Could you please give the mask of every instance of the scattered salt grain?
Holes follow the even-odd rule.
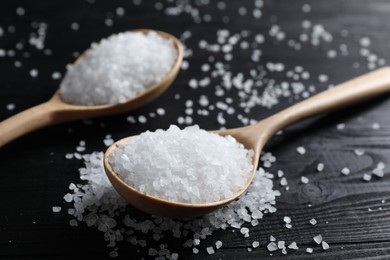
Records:
[[[283,186],[287,186],[288,184],[287,180],[284,176],[280,181],[280,185]]]
[[[283,221],[288,224],[291,223],[291,218],[287,216],[284,216]]]
[[[240,229],[240,233],[244,235],[244,237],[249,237],[249,229],[245,227],[244,227]]]
[[[350,173],[350,169],[345,167],[341,170],[341,173],[344,175],[349,175]]]
[[[69,66],[66,74],[60,86],[60,93],[65,102],[80,105],[97,105],[121,103],[143,91],[150,86],[164,78],[171,69],[177,57],[177,52],[171,40],[166,39],[152,31],[146,35],[140,32],[129,32],[117,34],[105,39],[101,40],[99,44],[93,44],[90,50],[79,63]]]
[[[330,247],[328,243],[324,241],[323,240],[321,244],[323,249],[324,250],[328,250]]]
[[[306,252],[310,254],[313,253],[313,248],[306,248]]]
[[[363,176],[363,180],[368,182],[371,181],[372,177],[370,174],[364,174]]]
[[[19,16],[23,16],[25,13],[25,9],[22,7],[17,7],[16,12],[17,15]]]
[[[285,241],[278,241],[277,245],[279,249],[281,249],[285,248]]]
[[[337,124],[337,128],[338,130],[342,130],[345,129],[345,124],[343,123],[339,123],[341,124]]]
[[[214,247],[207,247],[206,249],[208,254],[214,254],[215,252],[213,248]]]
[[[320,244],[322,241],[322,235],[320,234],[314,237],[313,238],[314,241],[318,244]]]
[[[162,116],[165,115],[166,111],[165,113],[165,109],[161,108],[158,108],[156,111],[158,115]]]
[[[220,249],[221,248],[223,243],[220,241],[218,241],[215,243],[216,249]]]
[[[324,168],[324,164],[323,163],[319,163],[317,166],[317,170],[318,172],[322,172]]]
[[[56,213],[60,212],[62,208],[58,206],[53,206],[52,209],[53,212]]]
[[[36,78],[38,75],[38,70],[36,69],[31,69],[29,73],[31,77]]]
[[[318,81],[321,83],[324,83],[328,81],[329,77],[328,76],[324,74],[320,74],[318,77]]]
[[[107,147],[113,144],[114,142],[114,138],[113,140],[111,135],[106,135],[104,140],[103,141],[105,146]]]
[[[301,176],[301,183],[305,184],[309,183],[309,179],[306,177],[305,176]]]
[[[270,242],[267,246],[268,251],[272,252],[278,250],[278,247],[276,243],[274,242]]]
[[[76,219],[71,219],[69,222],[70,226],[78,226],[78,223]]]
[[[52,73],[52,79],[56,80],[61,78],[61,73],[56,71]]]
[[[252,247],[255,248],[259,247],[260,243],[258,241],[254,241],[252,244]]]
[[[71,29],[75,31],[79,30],[80,26],[78,23],[74,22],[72,23],[71,24]]]
[[[311,6],[309,4],[306,4],[302,5],[302,12],[307,13],[309,13],[311,10]]]
[[[113,151],[109,158],[110,163],[115,171],[123,180],[142,192],[162,199],[187,203],[204,203],[223,200],[231,197],[243,187],[252,170],[251,159],[253,152],[245,149],[242,144],[238,143],[230,136],[224,137],[201,130],[198,126],[188,127],[182,130],[172,125],[167,131],[161,130],[154,132],[145,132],[121,145]],[[144,174],[136,174],[140,171]]]
[[[275,237],[271,235],[270,237],[270,241],[273,241],[271,242],[276,241],[276,238]]]
[[[306,153],[306,149],[304,147],[300,146],[301,147],[297,147],[296,151],[300,154],[302,155]]]
[[[16,106],[15,105],[14,103],[11,103],[6,105],[6,109],[10,111],[14,110]]]
[[[297,250],[300,248],[298,247],[296,242],[292,242],[288,247],[290,249]]]
[[[313,218],[309,221],[311,225],[316,225],[317,223],[316,219]]]
[[[365,150],[363,149],[355,149],[354,152],[356,155],[361,156],[365,154]]]
[[[372,171],[373,175],[374,175],[380,178],[382,178],[384,176],[384,172],[383,169],[377,168],[376,168]]]

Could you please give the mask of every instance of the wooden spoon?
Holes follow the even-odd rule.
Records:
[[[130,137],[120,140],[109,147],[105,154],[104,161],[105,171],[113,186],[121,196],[134,206],[146,212],[156,215],[183,218],[188,218],[203,215],[223,206],[236,199],[247,190],[255,175],[261,150],[274,133],[288,125],[311,116],[330,111],[384,94],[390,91],[390,67],[385,67],[346,82],[338,86],[325,91],[288,108],[253,125],[244,127],[213,132],[224,136],[231,135],[248,149],[254,149],[253,164],[253,170],[250,177],[242,188],[232,197],[228,199],[211,203],[202,204],[178,203],[156,198],[140,192],[123,181],[112,169],[108,161],[109,155],[122,143],[126,142]]]
[[[25,134],[46,126],[70,121],[95,117],[110,115],[120,113],[134,109],[144,105],[150,102],[164,92],[171,84],[176,77],[179,71],[183,57],[183,52],[181,44],[179,40],[170,34],[159,31],[155,32],[165,38],[172,40],[177,51],[177,59],[170,72],[159,82],[149,87],[143,92],[134,97],[129,99],[124,103],[103,105],[89,106],[74,105],[65,103],[62,99],[58,90],[49,101],[28,109],[5,120],[0,123],[0,147]],[[78,64],[88,50],[87,50],[74,62]],[[140,31],[146,34],[152,30],[144,29],[133,31]]]

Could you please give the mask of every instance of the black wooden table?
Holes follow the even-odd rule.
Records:
[[[226,29],[232,34],[250,34],[248,43],[254,42],[256,34],[263,34],[265,41],[252,49],[262,49],[257,61],[244,47],[233,48],[233,61],[224,61],[232,75],[243,73],[245,79],[251,78],[250,70],[267,71],[263,84],[257,91],[265,91],[266,86],[296,81],[288,76],[288,71],[300,66],[310,73],[310,78],[304,80],[304,90],[312,90],[309,95],[325,90],[331,84],[337,84],[386,64],[386,60],[390,59],[390,4],[387,0],[283,1],[279,0],[257,1],[177,1],[188,6],[180,9],[174,1],[74,1],[4,1],[0,5],[0,120],[5,119],[23,110],[48,100],[58,87],[61,79],[53,79],[53,72],[65,73],[65,67],[93,42],[117,32],[138,28],[149,28],[163,30],[182,38],[192,55],[186,57],[189,67],[182,71],[170,89],[154,102],[139,109],[120,115],[53,126],[29,134],[0,149],[0,259],[106,259],[109,253],[102,233],[96,229],[81,225],[71,228],[66,210],[71,206],[62,200],[70,183],[80,183],[78,169],[84,165],[81,160],[67,160],[64,155],[74,152],[80,140],[86,140],[88,153],[107,149],[102,141],[108,133],[115,139],[176,124],[179,117],[185,117],[186,100],[194,100],[194,108],[199,108],[198,101],[201,95],[207,95],[211,105],[222,99],[214,93],[223,80],[219,77],[210,77],[210,71],[201,71],[202,64],[212,64],[211,55],[217,60],[224,60],[224,52],[213,53],[201,48],[200,40],[217,43],[217,30]],[[201,245],[199,254],[193,255],[191,249],[182,249],[180,245],[185,242],[166,237],[162,242],[174,249],[182,259],[257,259],[261,258],[316,259],[366,258],[390,259],[390,180],[389,176],[390,152],[390,100],[388,96],[338,112],[314,118],[287,128],[282,135],[276,136],[265,149],[278,159],[268,171],[284,170],[290,189],[280,186],[280,178],[274,178],[274,188],[280,190],[282,195],[277,198],[277,212],[265,216],[257,227],[251,228],[250,238],[244,239],[239,233],[228,230],[218,230]],[[236,110],[234,115],[224,114],[227,128],[240,126],[244,123],[236,116],[240,113],[251,119],[261,119],[295,103],[304,98],[297,88],[297,94],[287,98],[282,97],[273,106],[256,105],[246,114],[240,106],[240,100],[233,92],[223,97],[230,97]],[[284,256],[278,251],[271,255],[266,248],[270,235],[287,242],[296,241],[301,248]],[[132,259],[147,258],[147,248],[136,247],[126,242],[120,242],[118,259]],[[193,115],[193,123],[207,129],[219,129],[218,115],[220,111],[216,109],[207,116]],[[369,182],[363,180],[363,175],[372,171],[380,161],[386,165],[384,178],[373,177]],[[305,41],[305,34],[311,39],[318,37],[302,27],[309,26],[307,21],[321,31],[318,45]],[[208,75],[212,81],[207,87],[194,89],[188,86],[191,79],[201,80]],[[313,242],[313,237],[319,234],[331,245],[326,252]],[[218,240],[223,241],[223,247],[210,256],[205,251],[206,245],[212,245]],[[128,122],[127,117],[146,115],[148,120],[145,124]],[[153,118],[147,116],[158,108],[165,108],[166,115]],[[293,228],[288,229],[284,227],[283,216],[292,217]],[[144,214],[129,207],[129,212],[140,219],[148,217]],[[281,72],[274,71],[274,64],[282,63],[285,69]],[[254,240],[260,241],[260,247],[248,252]],[[301,145],[308,151],[303,156],[295,151]],[[62,206],[61,213],[52,213],[52,206]],[[347,177],[340,173],[347,166],[351,171]],[[309,178],[309,184],[301,184],[301,175]],[[315,171],[319,163],[325,164],[322,172]],[[307,247],[315,248],[313,254],[305,253]],[[319,222],[313,226],[308,222],[313,217]],[[355,150],[364,149],[365,153],[359,157]],[[153,238],[147,235],[143,238],[148,241]],[[167,15],[174,10],[177,15]]]

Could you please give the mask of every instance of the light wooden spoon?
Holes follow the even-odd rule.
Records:
[[[297,121],[325,112],[327,112],[390,92],[390,67],[385,67],[346,82],[336,87],[327,90],[290,107],[253,125],[244,127],[213,132],[224,136],[231,135],[248,149],[254,149],[253,164],[253,170],[250,177],[242,188],[232,197],[228,199],[211,203],[203,204],[194,204],[173,202],[150,196],[140,192],[123,181],[112,169],[108,159],[110,154],[122,143],[126,142],[130,137],[120,140],[109,147],[105,154],[104,161],[105,171],[113,186],[121,196],[134,206],[146,212],[156,215],[183,218],[190,218],[208,213],[236,199],[247,190],[255,175],[258,164],[258,159],[263,148],[266,143],[273,135],[277,131]]]
[[[159,82],[147,88],[146,90],[134,97],[129,99],[125,103],[91,106],[84,106],[65,103],[62,99],[58,90],[49,101],[28,109],[12,117],[5,120],[0,123],[0,147],[25,134],[45,126],[76,120],[109,115],[120,113],[134,109],[144,105],[150,102],[164,92],[171,84],[179,72],[183,56],[183,52],[181,44],[179,40],[170,34],[159,31],[155,31],[161,36],[172,40],[177,51],[178,56],[176,61],[170,72]],[[78,64],[88,50],[87,50],[74,62]],[[145,29],[133,30],[140,31],[146,34],[151,30]]]

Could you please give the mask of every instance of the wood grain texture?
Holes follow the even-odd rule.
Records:
[[[266,216],[257,227],[251,228],[250,239],[244,239],[238,231],[218,231],[201,244],[202,249],[218,240],[223,241],[223,247],[210,257],[202,250],[197,256],[181,248],[182,240],[168,240],[169,246],[186,259],[390,259],[390,178],[388,166],[384,178],[373,178],[371,182],[363,182],[362,175],[373,170],[380,161],[390,166],[390,99],[383,97],[365,104],[352,107],[339,112],[316,117],[288,127],[281,136],[275,136],[265,148],[278,158],[269,171],[283,170],[290,186],[289,192],[280,187],[278,177],[273,184],[283,192],[277,200],[278,212]],[[366,61],[359,53],[359,38],[366,35],[371,38],[371,51],[390,61],[390,27],[390,3],[385,0],[325,0],[311,1],[312,12],[307,14],[301,12],[302,5],[308,2],[303,0],[286,1],[280,0],[265,0],[262,22],[256,23],[247,17],[239,17],[227,25],[221,22],[223,15],[236,16],[239,6],[253,6],[252,1],[230,1],[225,14],[217,11],[214,5],[202,11],[212,13],[215,20],[208,24],[195,24],[189,15],[171,17],[155,10],[153,2],[136,7],[126,0],[108,1],[97,0],[95,4],[77,0],[63,1],[39,1],[3,0],[0,9],[0,26],[7,31],[10,24],[16,27],[15,34],[5,33],[0,39],[0,49],[14,49],[17,40],[26,39],[31,32],[31,23],[35,21],[49,23],[45,45],[53,50],[53,55],[47,56],[31,47],[25,47],[32,57],[0,57],[0,120],[50,99],[60,83],[50,78],[53,71],[65,72],[65,65],[74,61],[73,52],[81,52],[89,47],[90,43],[113,33],[136,28],[150,28],[162,30],[178,36],[186,30],[191,30],[193,35],[186,43],[190,48],[196,48],[199,38],[213,40],[217,30],[224,27],[236,33],[244,29],[267,35],[274,17],[289,38],[298,39],[302,20],[308,19],[314,24],[323,24],[335,37],[331,44],[317,46],[305,45],[305,52],[293,52],[288,47],[282,48],[275,43],[263,45],[262,66],[269,61],[285,63],[288,67],[299,65],[309,68],[313,76],[308,83],[315,85],[317,93],[326,89],[329,83],[337,84],[367,72]],[[200,52],[189,58],[191,69],[181,72],[172,87],[156,101],[142,108],[126,114],[97,119],[90,124],[82,121],[49,127],[28,135],[0,149],[0,259],[58,259],[83,258],[106,259],[108,253],[102,233],[84,226],[70,227],[67,213],[53,214],[51,206],[64,206],[62,196],[67,193],[69,182],[79,182],[77,169],[83,165],[81,161],[64,159],[64,154],[74,151],[80,140],[86,140],[88,152],[105,149],[102,139],[110,133],[116,140],[148,130],[167,127],[183,114],[186,99],[198,99],[200,94],[186,87],[190,78],[202,78],[200,67],[209,56]],[[278,252],[271,257],[265,247],[271,235],[287,242],[296,241],[301,249],[286,256]],[[261,108],[252,111],[249,116],[260,120],[293,104],[302,98],[292,98],[269,109]],[[143,124],[129,124],[125,118],[130,115],[136,117],[156,111],[160,107],[164,107],[168,114]],[[119,259],[139,259],[148,253],[124,242],[120,247]],[[326,49],[339,47],[344,42],[350,47],[348,56],[331,60],[326,58]],[[113,27],[104,26],[104,20],[108,13],[114,14],[116,6],[126,7],[126,16],[116,20]],[[249,55],[237,53],[237,62],[231,65],[231,70],[237,72],[252,66]],[[194,116],[194,121],[206,129],[215,129],[219,126],[215,119]],[[332,246],[326,253],[315,244],[312,237],[319,234]],[[327,72],[331,79],[327,84],[318,82],[316,75]],[[232,117],[226,124],[227,128],[240,127],[242,122]],[[129,213],[139,219],[148,217],[145,213],[129,208]],[[291,216],[293,228],[288,229],[283,226],[283,216]],[[256,239],[262,245],[250,253],[246,250]],[[26,7],[25,17],[18,17],[15,12],[18,6]],[[39,75],[36,79],[29,76],[29,69],[39,68]],[[304,146],[308,152],[304,157],[295,151],[298,146]],[[80,23],[79,32],[71,31],[70,24],[75,21]],[[340,172],[344,166],[352,169],[350,175],[344,177]],[[23,60],[23,66],[17,70],[12,63],[17,59]],[[366,149],[364,156],[357,156],[353,151],[359,148]],[[16,103],[16,109],[10,112],[4,108],[10,103]],[[344,27],[349,31],[349,37],[343,38],[339,34]],[[306,185],[299,182],[302,174],[310,179]],[[316,167],[321,161],[325,166],[323,172],[317,172]],[[205,88],[204,93],[214,102],[213,93]],[[308,254],[303,251],[307,247],[314,247],[314,254]],[[319,223],[313,227],[308,221],[314,217]],[[336,126],[345,122],[345,129],[339,131]],[[283,80],[284,74],[274,74],[274,78]],[[373,129],[373,123],[380,123],[380,129]],[[180,101],[173,98],[178,92],[181,96]],[[360,66],[356,70],[352,66],[356,61]]]

